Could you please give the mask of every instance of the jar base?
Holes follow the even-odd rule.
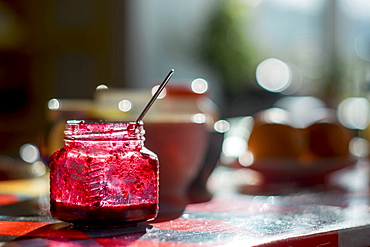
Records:
[[[73,205],[59,202],[51,201],[51,205],[50,210],[53,217],[60,220],[70,223],[79,228],[109,228],[128,227],[136,224],[139,222],[151,220],[157,217],[158,209],[158,205],[154,203],[150,204],[132,205],[108,206],[89,206]]]
[[[77,220],[71,221],[59,219],[61,220],[69,223],[75,228],[86,230],[101,229],[120,228],[124,228],[137,227],[138,223],[145,222],[145,220],[140,221],[124,222],[119,222],[115,223],[113,222],[105,223],[88,220]]]

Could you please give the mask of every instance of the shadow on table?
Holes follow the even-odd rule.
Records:
[[[82,229],[74,227],[70,224],[66,223],[58,223],[46,225],[16,239],[6,244],[5,246],[126,246],[138,240],[146,233],[147,229],[153,228],[148,224],[143,222],[131,227],[103,229]]]
[[[25,216],[23,217],[32,216],[39,216],[41,213],[40,206],[40,202],[39,198],[31,198],[33,199],[29,199],[16,202],[6,205],[4,205],[0,206],[0,215],[5,216]]]

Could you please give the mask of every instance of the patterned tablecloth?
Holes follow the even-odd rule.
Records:
[[[143,222],[133,227],[109,229],[78,229],[66,223],[55,220],[48,213],[47,177],[30,180],[8,181],[0,183],[0,246],[181,246],[326,246],[370,246],[370,195],[368,189],[368,173],[359,172],[358,168],[354,168],[341,178],[348,183],[347,189],[309,190],[300,190],[280,195],[247,195],[229,191],[225,185],[225,190],[216,193],[211,201],[188,205],[180,218],[156,223],[148,222]],[[218,169],[210,180],[225,183],[225,177],[234,179],[237,175],[233,170]]]

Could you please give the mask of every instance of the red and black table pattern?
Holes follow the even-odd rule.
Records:
[[[47,195],[40,197],[25,197],[9,194],[0,194],[0,246],[150,246],[298,246],[370,246],[370,211],[369,204],[370,198],[368,193],[317,193],[299,193],[286,196],[258,196],[234,194],[218,195],[208,202],[188,205],[180,218],[158,222],[143,222],[131,227],[106,229],[82,229],[76,228],[69,224],[54,219],[48,214],[47,203]]]

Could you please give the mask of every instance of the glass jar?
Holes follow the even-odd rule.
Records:
[[[142,124],[136,124],[136,122],[92,122],[81,120],[71,120],[66,123],[64,147],[54,153],[50,160],[50,208],[52,216],[58,219],[83,226],[121,226],[138,221],[154,219],[158,212],[159,165],[157,155],[144,147],[144,135],[145,131]]]

